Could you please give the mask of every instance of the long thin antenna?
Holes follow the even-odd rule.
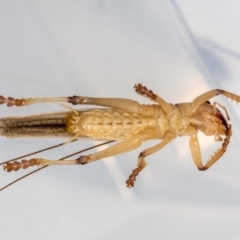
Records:
[[[73,156],[89,150],[114,142],[114,140],[112,140],[110,141],[96,145],[74,153],[66,156],[62,158],[58,159],[58,161],[60,161]],[[1,191],[7,188],[17,182],[27,177],[32,174],[37,172],[49,166],[44,166],[31,172],[27,174],[26,174],[19,178],[13,181],[1,188],[0,187],[0,191]],[[55,145],[55,146],[43,149],[20,157],[10,160],[0,164],[1,165],[8,162],[15,160],[17,160],[24,157],[32,155],[36,153],[38,153],[61,146],[66,143],[62,143],[62,144]],[[73,140],[76,141],[78,140]]]

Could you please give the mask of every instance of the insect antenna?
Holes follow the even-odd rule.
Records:
[[[83,152],[99,147],[114,142],[114,140],[110,140],[112,141],[105,142],[91,147],[87,148],[84,149],[71,154],[63,157],[63,158],[58,159],[58,161],[64,160],[65,159],[76,155]],[[52,149],[59,147],[65,144],[65,142],[63,143],[46,148],[20,157],[6,161],[0,164],[0,165],[4,165],[2,164],[10,162],[16,160],[17,160],[21,158],[27,157],[32,155],[38,153]],[[17,182],[27,177],[32,174],[37,172],[49,166],[44,166],[35,170],[30,172],[31,173],[26,174],[19,178],[13,181],[1,188],[0,187],[0,191],[1,191],[7,188]],[[77,139],[73,141],[71,142],[77,141]]]

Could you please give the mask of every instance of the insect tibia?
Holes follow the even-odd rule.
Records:
[[[6,98],[0,95],[0,104],[4,104],[6,103],[8,107],[15,106],[22,106],[26,105],[26,103],[24,99],[15,99],[11,97]]]
[[[34,158],[36,159],[25,160],[21,160],[21,162],[16,161],[12,162],[9,162],[3,165],[3,169],[8,172],[15,171],[17,171],[22,168],[23,169],[25,169],[31,166],[34,166],[39,165],[40,159]]]
[[[237,102],[235,103],[239,103],[240,101],[240,96],[233,93],[228,92],[224,90],[221,90],[221,93],[226,96],[226,97],[231,99],[232,100]]]

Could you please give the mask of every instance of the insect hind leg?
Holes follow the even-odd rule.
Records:
[[[93,105],[111,108],[132,113],[142,114],[143,115],[152,117],[152,116],[156,115],[156,111],[158,111],[158,109],[153,105],[147,105],[141,104],[136,101],[130,99],[120,98],[96,98],[88,97],[74,96],[70,98],[68,102],[73,104],[74,105],[82,104],[83,105]]]
[[[25,98],[19,99],[10,97],[6,98],[2,96],[0,96],[0,104],[5,104],[9,107],[15,106],[19,107],[24,106],[40,103],[61,102],[69,103],[75,105],[93,105],[111,108],[117,109],[123,111],[134,113],[142,114],[150,116],[154,115],[156,110],[154,106],[148,105],[142,105],[140,104],[136,101],[130,99],[120,98],[97,98],[81,96],[62,97],[38,98]]]

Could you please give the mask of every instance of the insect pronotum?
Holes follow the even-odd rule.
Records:
[[[68,160],[64,158],[60,161],[38,158],[34,158],[27,160],[16,161],[15,159],[2,163],[5,171],[9,172],[27,168],[31,166],[67,165],[78,164],[83,165],[108,157],[128,152],[138,148],[145,141],[156,139],[162,140],[158,144],[143,151],[139,154],[137,166],[132,172],[126,182],[127,187],[133,187],[137,176],[146,166],[145,158],[161,149],[178,136],[188,135],[190,139],[189,142],[192,157],[196,165],[199,170],[206,170],[216,162],[225,152],[229,143],[232,132],[227,111],[223,106],[215,102],[212,105],[208,100],[220,94],[224,95],[228,98],[240,103],[240,96],[226,91],[218,89],[212,90],[201,95],[194,99],[193,102],[176,104],[167,103],[161,98],[150,90],[140,84],[136,84],[134,88],[137,93],[148,98],[157,104],[142,105],[133,100],[120,98],[96,98],[79,96],[51,98],[31,98],[15,99],[11,97],[7,99],[0,95],[0,105],[5,103],[9,106],[24,106],[37,103],[56,102],[66,102],[75,105],[93,105],[105,107],[100,109],[88,109],[81,110],[68,107],[72,111],[66,112],[59,112],[22,117],[6,117],[0,119],[0,135],[8,137],[68,137],[70,142],[80,138],[90,138],[96,140],[118,141],[115,144],[102,151],[87,155],[82,155],[76,159]],[[222,145],[210,158],[205,165],[202,163],[201,154],[197,136],[198,130],[203,132],[207,136],[214,136],[214,141],[223,141]],[[221,107],[226,113],[227,121],[217,107]],[[6,188],[9,184],[0,190]]]

